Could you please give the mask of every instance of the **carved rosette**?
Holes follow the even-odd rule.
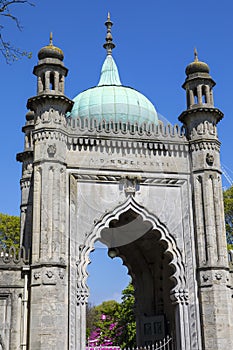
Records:
[[[32,269],[32,286],[39,285],[53,285],[62,284],[64,280],[66,271],[64,267],[44,266],[44,267]]]
[[[205,269],[207,270],[200,271],[199,274],[199,283],[200,287],[211,287],[215,284],[224,284],[229,285],[230,283],[230,276],[228,271],[224,270],[211,270]]]

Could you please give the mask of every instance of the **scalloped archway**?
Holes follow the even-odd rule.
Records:
[[[151,213],[143,206],[136,202],[134,198],[131,195],[126,201],[118,206],[113,210],[106,213],[97,221],[96,221],[92,230],[86,236],[84,244],[80,246],[79,259],[77,266],[78,272],[78,289],[82,300],[88,301],[88,290],[87,281],[88,275],[87,268],[90,261],[89,256],[90,252],[94,250],[94,245],[96,241],[102,239],[102,232],[110,228],[112,222],[119,221],[121,216],[125,213],[130,211],[141,217],[140,218],[143,223],[147,223],[147,227],[151,227],[149,231],[155,231],[159,233],[158,240],[164,247],[164,252],[169,258],[169,264],[172,268],[173,274],[169,277],[173,282],[173,286],[170,291],[170,297],[172,304],[176,305],[175,326],[177,348],[180,348],[181,344],[181,339],[185,339],[190,330],[186,327],[181,326],[181,322],[184,322],[187,317],[188,292],[186,288],[186,284],[185,269],[182,260],[181,252],[178,248],[175,240],[166,227],[155,215]],[[130,266],[121,254],[119,255],[132,275]],[[189,350],[189,347],[186,343],[185,348]]]
[[[128,197],[128,199],[122,204],[118,206],[112,211],[105,213],[95,224],[92,231],[87,235],[84,245],[80,247],[80,257],[78,267],[78,274],[82,281],[82,288],[87,290],[87,277],[88,279],[87,267],[90,262],[89,257],[90,252],[94,250],[94,245],[96,241],[101,239],[101,233],[103,229],[108,228],[112,220],[119,220],[120,215],[129,210],[131,210],[141,216],[143,221],[150,223],[152,230],[157,230],[160,234],[160,241],[166,243],[166,253],[171,256],[170,266],[171,264],[174,268],[174,273],[171,278],[175,281],[175,286],[171,294],[176,292],[178,290],[185,290],[186,284],[185,272],[181,254],[177,246],[174,238],[172,237],[167,228],[154,214],[148,212],[146,208],[137,203],[133,197]]]

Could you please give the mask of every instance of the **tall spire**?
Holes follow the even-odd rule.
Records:
[[[112,42],[113,38],[112,37],[111,28],[113,24],[113,23],[110,18],[110,14],[108,11],[108,15],[107,20],[105,23],[107,30],[106,41],[103,46],[107,51],[107,55],[112,55],[112,49],[115,48],[115,44]]]
[[[53,34],[54,33],[50,32],[50,45],[53,46]]]
[[[198,53],[196,48],[194,48],[194,61],[197,62],[198,60]]]

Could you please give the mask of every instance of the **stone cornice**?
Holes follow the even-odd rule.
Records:
[[[58,140],[64,142],[66,142],[69,149],[76,150],[77,146],[85,149],[87,147],[91,148],[94,147],[98,148],[103,147],[106,149],[112,148],[113,149],[125,149],[146,150],[149,152],[164,152],[164,154],[171,153],[187,153],[189,150],[189,143],[185,137],[178,137],[169,136],[161,138],[160,137],[142,138],[130,138],[127,134],[124,138],[122,137],[115,137],[108,134],[108,137],[102,135],[97,135],[93,133],[90,135],[76,135],[68,134],[67,130],[58,128],[54,129],[46,128],[41,128],[33,132],[33,141],[50,140]]]
[[[66,110],[69,111],[70,111],[74,103],[73,101],[68,98],[64,95],[48,94],[43,94],[39,95],[29,98],[27,102],[27,108],[31,110],[35,110],[36,109],[38,105],[43,105],[47,102],[48,106],[53,102],[62,104],[66,104],[67,106]]]
[[[179,121],[184,122],[185,122],[185,118],[190,115],[198,113],[209,113],[213,114],[214,113],[217,117],[217,122],[218,122],[222,119],[224,115],[218,108],[204,107],[198,107],[196,108],[190,109],[183,111],[179,117],[178,116]]]

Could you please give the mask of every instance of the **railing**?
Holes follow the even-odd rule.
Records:
[[[128,347],[122,349],[118,346],[90,346],[86,347],[86,350],[174,350],[172,339],[172,338],[168,336],[168,337],[161,340],[152,345],[143,346],[135,347],[130,348]]]

